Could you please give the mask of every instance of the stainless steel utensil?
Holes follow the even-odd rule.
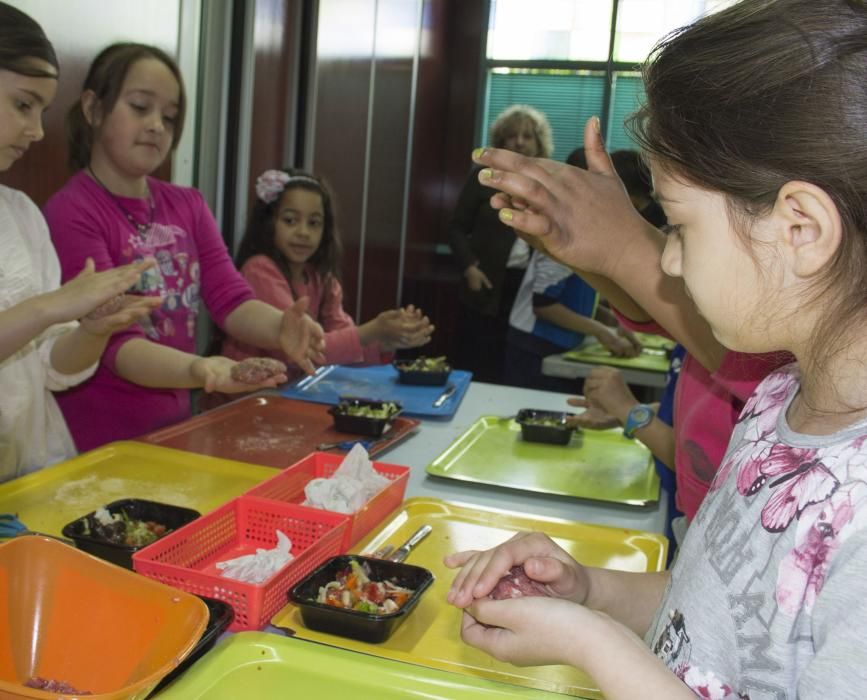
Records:
[[[454,384],[449,384],[443,392],[432,404],[433,408],[438,408],[442,406],[448,398],[454,394],[458,386]]]
[[[411,537],[390,556],[387,559],[394,562],[401,562],[405,560],[413,549],[432,531],[432,525],[424,525],[417,530]]]

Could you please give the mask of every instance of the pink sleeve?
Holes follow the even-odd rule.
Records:
[[[658,335],[670,338],[671,337],[665,329],[654,321],[642,322],[637,322],[629,319],[621,314],[613,305],[611,308],[621,325],[631,331]]]
[[[83,270],[87,257],[93,258],[96,271],[111,269],[116,266],[110,250],[109,241],[112,237],[115,224],[110,217],[104,217],[101,208],[88,201],[87,192],[75,186],[76,183],[62,190],[49,200],[44,210],[44,214],[61,267],[61,280],[64,284]],[[116,356],[120,348],[128,341],[134,338],[148,339],[140,324],[134,324],[112,335],[101,358],[101,363],[116,373]],[[71,187],[72,192],[66,190]]]
[[[766,378],[772,371],[795,361],[793,356],[785,352],[778,352],[759,354],[748,354],[730,351],[725,355],[719,368],[711,376],[714,382],[723,387],[742,402],[746,402],[760,382]]]
[[[362,348],[358,329],[353,320],[343,309],[343,298],[342,287],[336,279],[331,278],[322,284],[322,296],[319,307],[319,321],[326,333],[326,362],[330,364],[354,364],[363,363],[370,364],[378,362],[378,350],[375,355],[376,359],[371,362],[373,347]]]
[[[254,298],[253,291],[236,268],[219,231],[215,220],[203,198],[197,190],[189,189],[193,199],[191,205],[198,208],[195,233],[197,250],[201,275],[201,296],[212,318],[217,325],[223,328],[227,316],[242,303]]]

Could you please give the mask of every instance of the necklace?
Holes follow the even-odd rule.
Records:
[[[88,164],[87,169],[90,175],[101,188],[106,192],[138,234],[143,238],[147,236],[154,224],[155,210],[155,202],[148,189],[148,197],[149,213],[148,220],[145,224],[137,221],[121,202],[115,194],[111,192],[107,186],[98,178],[92,169]]]

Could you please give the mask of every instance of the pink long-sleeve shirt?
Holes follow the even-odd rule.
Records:
[[[708,491],[729,443],[735,423],[745,403],[762,380],[776,369],[792,361],[792,356],[785,353],[751,354],[727,352],[719,368],[711,373],[687,352],[677,382],[673,403],[673,426],[675,442],[675,476],[677,485],[676,502],[678,508],[691,522]],[[662,327],[654,323],[635,323],[617,314],[622,324],[632,330],[668,336]]]
[[[196,326],[201,300],[219,327],[233,310],[255,295],[234,267],[215,221],[201,194],[196,190],[148,178],[153,204],[153,223],[143,235],[128,221],[127,212],[138,222],[145,223],[151,219],[151,206],[147,200],[113,196],[82,171],[71,178],[47,203],[44,212],[61,265],[63,282],[75,276],[84,266],[87,256],[93,259],[99,271],[153,256],[159,264],[142,275],[136,292],[163,297],[163,305],[139,323],[112,336],[96,374],[88,381],[56,396],[79,451],[84,451],[115,440],[132,438],[189,417],[191,410],[188,389],[153,389],[131,383],[116,374],[116,356],[123,344],[137,337],[193,354],[196,349]]]
[[[307,282],[294,285],[299,297],[307,296],[310,300],[308,314],[319,322],[325,331],[326,347],[326,364],[374,364],[391,361],[391,354],[383,352],[377,342],[362,347],[356,324],[343,308],[343,294],[341,284],[334,278],[325,279],[309,264],[306,268]],[[285,309],[297,299],[284,274],[273,260],[263,255],[256,255],[247,260],[241,267],[241,273],[252,288],[258,298],[280,309]],[[302,371],[290,362],[282,353],[255,348],[230,336],[224,341],[222,354],[236,360],[257,356],[271,356],[288,363],[290,379],[301,375]]]

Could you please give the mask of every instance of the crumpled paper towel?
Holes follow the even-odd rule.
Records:
[[[305,487],[306,499],[303,505],[346,514],[353,513],[363,506],[372,497],[388,485],[390,481],[375,470],[366,450],[359,444],[355,444],[338,468],[330,478],[312,479]]]
[[[283,532],[276,530],[277,544],[274,549],[257,549],[256,553],[217,563],[216,567],[221,570],[221,576],[249,583],[262,583],[273,575],[294,558],[290,553],[292,545],[291,540]]]

